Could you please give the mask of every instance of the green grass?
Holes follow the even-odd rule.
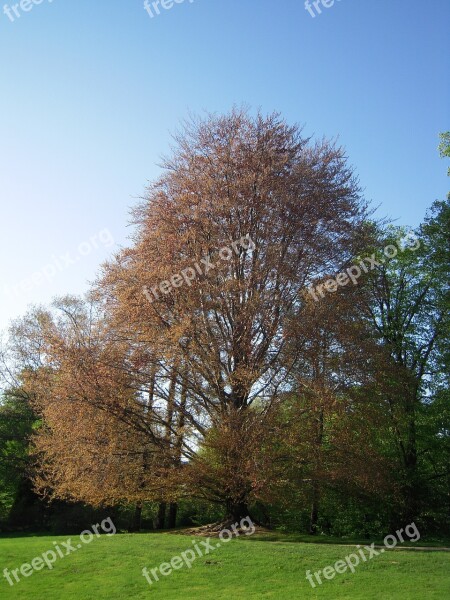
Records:
[[[143,567],[153,568],[192,547],[192,539],[198,544],[203,538],[191,538],[183,535],[149,534],[103,536],[54,563],[54,570],[42,569],[12,586],[0,575],[0,598],[27,600],[80,600],[149,599],[182,600],[200,599],[229,600],[269,598],[276,599],[312,598],[382,600],[405,600],[442,599],[450,597],[450,553],[437,551],[392,550],[359,565],[354,573],[339,574],[313,589],[305,578],[306,570],[316,571],[334,563],[352,552],[352,548],[335,544],[302,543],[293,536],[274,534],[267,536],[245,536],[232,540],[209,554],[196,559],[191,569],[183,567],[150,586],[141,574]],[[53,542],[61,543],[67,541],[67,536],[21,536],[0,538],[0,573],[6,566],[11,570],[53,548]],[[74,547],[80,542],[77,536],[71,536]]]

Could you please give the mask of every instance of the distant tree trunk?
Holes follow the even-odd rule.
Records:
[[[401,506],[394,510],[391,515],[390,524],[392,532],[398,526],[398,522],[412,523],[417,517],[420,507],[421,482],[418,471],[416,427],[416,407],[419,402],[418,397],[418,388],[408,390],[408,385],[405,383],[404,400],[403,410],[404,414],[405,424],[404,435],[399,431],[398,423],[394,420],[396,435],[396,443],[402,459],[402,465],[403,469],[401,485],[401,495],[402,501]],[[392,407],[398,400],[395,398],[389,400]]]
[[[169,505],[168,521],[167,525],[168,529],[175,528],[178,508],[178,504],[175,502],[171,502]]]
[[[132,519],[131,526],[129,527],[129,531],[132,532],[136,532],[140,531],[141,527],[142,513],[142,504],[143,503],[139,502],[135,505],[134,513]]]
[[[158,530],[160,529],[164,529],[166,516],[166,510],[167,506],[165,502],[162,502],[159,504],[157,516],[154,520],[154,529]]]
[[[319,503],[320,493],[318,481],[314,481],[313,486],[312,504],[311,507],[310,519],[309,534],[312,535],[316,535],[317,533],[318,518],[319,512]]]
[[[404,487],[405,509],[404,520],[411,524],[417,516],[419,508],[420,484],[418,474],[416,431],[416,412],[415,407],[417,400],[416,394],[414,398],[407,398],[406,411],[408,422],[407,437],[405,447],[405,454],[404,458],[406,482]]]
[[[312,535],[316,535],[318,522],[320,494],[320,486],[318,481],[314,478],[313,482],[312,499],[309,532]],[[317,421],[316,450],[316,458],[315,471],[319,468],[322,445],[323,441],[324,423],[324,409],[321,405]]]

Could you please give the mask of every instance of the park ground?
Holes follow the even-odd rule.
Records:
[[[275,533],[239,537],[196,559],[189,570],[185,565],[150,586],[142,574],[142,567],[152,569],[200,543],[199,538],[167,533],[103,535],[55,562],[52,570],[45,568],[11,586],[4,577],[0,577],[0,599],[88,600],[143,599],[188,600],[192,599],[237,600],[246,598],[299,599],[405,600],[442,599],[450,597],[450,552],[435,547],[443,543],[419,543],[429,548],[399,548],[389,550],[357,566],[354,573],[339,574],[313,589],[304,576],[307,570],[314,572],[334,564],[356,550],[354,540],[337,544],[335,540],[321,538],[313,542],[304,536],[287,535]],[[0,569],[14,569],[55,548],[55,542],[61,547],[71,537],[75,547],[80,541],[78,536],[4,536],[0,540]],[[212,539],[214,547],[219,539]]]

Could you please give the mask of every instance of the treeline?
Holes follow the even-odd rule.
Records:
[[[36,307],[12,325],[3,356],[3,376],[9,382],[0,411],[0,519],[7,527],[70,528],[96,511],[113,511],[120,527],[131,529],[171,527],[252,516],[259,524],[315,534],[373,536],[415,521],[422,534],[449,535],[450,489],[449,316],[450,200],[434,202],[423,224],[414,231],[373,220],[342,149],[325,140],[314,144],[277,115],[253,117],[236,109],[228,115],[190,121],[179,134],[162,176],[147,189],[146,197],[133,212],[135,231],[131,244],[106,264],[87,298],[60,297],[50,308]],[[450,133],[442,136],[441,153],[448,156]]]

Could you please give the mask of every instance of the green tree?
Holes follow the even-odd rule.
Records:
[[[29,438],[33,431],[36,418],[29,404],[27,397],[18,390],[12,390],[5,392],[0,408],[0,522],[6,522],[10,515],[10,511],[24,487],[29,484],[27,473],[27,468],[29,464]]]
[[[442,158],[446,157],[450,158],[450,131],[445,132],[440,134],[441,141],[438,148],[441,156]],[[448,173],[450,177],[450,168],[449,166]]]

